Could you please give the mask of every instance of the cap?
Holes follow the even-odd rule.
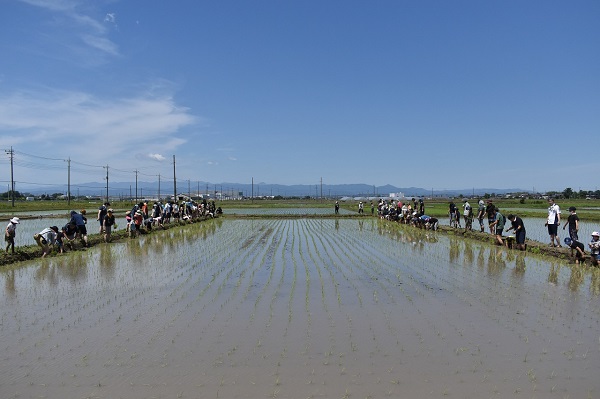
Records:
[[[600,233],[599,233],[596,231],[595,231],[590,235],[593,236],[599,236],[600,238]]]
[[[576,207],[572,206],[567,209],[570,211],[576,211]]]
[[[570,237],[566,237],[565,239],[564,237],[564,242],[567,246],[571,246],[572,242],[572,239]]]
[[[56,232],[58,232],[58,230],[59,230],[57,226],[52,226],[49,228]]]
[[[19,218],[17,217],[12,217],[14,218],[10,219],[10,222],[14,224],[19,224],[20,222]]]
[[[111,208],[110,207],[107,211],[107,212],[112,213],[113,213],[113,209]]]

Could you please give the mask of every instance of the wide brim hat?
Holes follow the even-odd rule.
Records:
[[[20,222],[19,218],[17,217],[12,217],[14,218],[10,219],[10,222],[14,224],[19,224]]]
[[[600,238],[600,233],[599,233],[596,231],[595,231],[590,235],[593,236],[599,236]]]

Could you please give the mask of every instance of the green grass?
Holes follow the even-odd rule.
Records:
[[[227,214],[227,208],[246,209],[308,208],[329,208],[333,211],[335,200],[331,199],[325,199],[301,200],[297,199],[283,200],[276,200],[254,199],[255,200],[229,201],[219,201],[216,205],[222,207]],[[69,206],[66,201],[16,201],[14,208],[9,200],[0,203],[0,213],[8,214],[12,212],[45,211],[72,209],[76,210],[85,209],[89,212],[96,212],[103,201],[72,201]],[[494,203],[503,213],[513,213],[522,217],[545,217],[548,205],[547,201],[542,199],[537,200],[527,199],[522,203],[517,199],[503,199],[493,198]],[[591,221],[600,221],[600,200],[570,199],[556,200],[561,208],[563,220],[569,215],[568,207],[574,206],[578,209],[577,213],[582,220]],[[426,215],[442,218],[448,215],[449,199],[425,200]],[[117,210],[126,210],[133,206],[133,201],[112,201],[110,206]],[[354,212],[358,212],[358,201],[340,201],[340,208]],[[470,199],[469,202],[476,212],[478,199]],[[459,197],[451,200],[460,207],[463,202]],[[365,206],[365,216],[370,215],[370,205],[368,202]]]

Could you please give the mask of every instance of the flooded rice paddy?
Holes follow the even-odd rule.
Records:
[[[594,398],[600,396],[600,273],[558,261],[372,219],[300,219],[214,220],[74,253],[0,269],[0,398],[385,398],[389,397],[520,398]]]

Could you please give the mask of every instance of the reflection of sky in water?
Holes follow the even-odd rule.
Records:
[[[235,214],[244,215],[329,215],[334,214],[334,210],[333,206],[330,208],[259,208],[225,208],[223,212],[229,215]],[[340,208],[338,212],[342,215],[346,215],[357,214],[357,211],[351,211],[346,209]],[[371,211],[365,207],[365,214]]]

